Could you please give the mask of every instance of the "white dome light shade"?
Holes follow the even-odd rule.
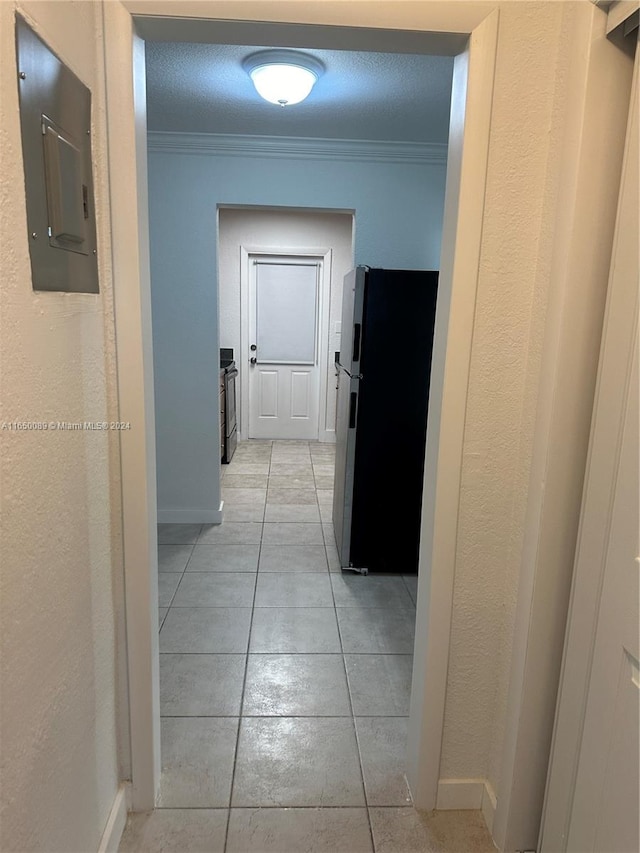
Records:
[[[250,76],[259,95],[266,101],[283,106],[300,103],[308,96],[324,68],[320,62],[313,57],[293,51],[262,51],[247,58],[242,64]]]
[[[278,65],[261,65],[249,73],[257,91],[262,98],[272,103],[284,106],[302,102],[310,93],[317,79],[314,73],[298,66],[278,64]]]

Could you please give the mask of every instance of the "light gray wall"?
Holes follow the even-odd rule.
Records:
[[[396,160],[357,160],[302,157],[240,156],[158,150],[150,134],[149,171],[150,228],[157,446],[158,506],[162,519],[188,520],[184,513],[191,512],[194,521],[206,520],[207,514],[219,507],[218,324],[216,233],[216,205],[252,205],[355,210],[355,263],[386,267],[438,268],[446,168],[444,163],[419,163]]]

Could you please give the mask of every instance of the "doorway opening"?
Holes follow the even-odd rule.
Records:
[[[162,415],[157,420],[162,585],[168,586],[167,558],[178,548],[185,565],[171,577],[171,599],[160,630],[160,699],[163,765],[159,803],[165,807],[223,805],[214,790],[190,784],[192,774],[214,776],[214,757],[205,753],[185,763],[182,743],[198,739],[196,720],[237,717],[237,755],[260,752],[260,738],[275,737],[276,718],[311,717],[322,729],[333,717],[344,727],[340,709],[345,696],[351,710],[343,748],[349,755],[349,789],[357,805],[403,806],[412,801],[404,780],[417,583],[410,577],[342,578],[331,521],[333,456],[308,443],[334,441],[336,397],[331,354],[339,350],[343,277],[357,263],[396,269],[438,269],[443,214],[452,58],[413,54],[375,54],[378,66],[369,85],[371,92],[383,88],[381,68],[403,66],[402,78],[438,79],[446,92],[439,137],[420,135],[436,127],[436,99],[422,81],[415,89],[416,102],[405,110],[406,129],[375,117],[363,130],[357,146],[337,135],[356,132],[340,110],[323,132],[331,135],[320,155],[315,137],[271,136],[269,162],[265,163],[265,132],[255,137],[256,129],[298,127],[296,113],[284,111],[256,121],[230,154],[224,147],[231,141],[191,124],[192,137],[177,125],[157,123],[159,98],[168,99],[161,115],[171,115],[171,91],[164,90],[176,46],[183,63],[248,50],[242,45],[148,44],[149,166],[154,317],[171,317],[171,328],[154,329],[155,382],[158,413],[173,409],[166,401],[181,397],[181,415],[197,427],[183,448],[178,425]],[[180,336],[186,361],[199,370],[212,354],[217,307],[220,347],[232,350],[239,369],[239,448],[231,464],[222,468],[219,496],[221,518],[169,516],[167,504],[185,500],[174,491],[176,463],[183,452],[183,472],[194,459],[191,481],[205,483],[211,466],[199,445],[206,422],[206,401],[193,374],[183,375],[171,345],[171,367],[165,361],[171,338]],[[194,671],[193,653],[202,667],[215,667],[221,654],[245,655],[243,691],[225,713],[201,685],[212,673]],[[251,710],[252,690],[269,695],[290,679],[293,686],[312,681],[318,655],[327,655],[326,666],[340,669],[320,678],[329,694],[341,697],[332,713],[310,689],[286,706],[272,698],[272,712]],[[224,776],[231,802],[267,806],[256,789],[243,790],[242,760]],[[327,804],[329,794],[300,779],[298,797],[279,791],[277,806]],[[201,280],[209,250],[193,236],[211,239],[212,215],[217,213],[218,243],[211,257],[218,281]],[[322,59],[357,68],[370,66],[370,56],[326,51]],[[376,795],[366,768],[378,762],[394,791]],[[359,696],[363,660],[368,665],[364,679],[373,691],[393,698],[389,708]],[[176,260],[187,283],[179,307],[169,286]],[[173,251],[190,213],[189,256]],[[364,745],[367,714],[379,716],[369,749]],[[266,788],[277,771],[266,762],[259,774]],[[248,747],[255,715],[265,731]],[[393,742],[385,756],[374,755],[380,739]],[[172,685],[188,681],[191,685],[176,699]],[[302,626],[316,625],[308,638],[298,636]],[[197,159],[178,148],[199,147]],[[261,204],[243,204],[243,197],[263,199]],[[354,241],[353,216],[358,215],[358,235]],[[304,352],[288,352],[293,340]],[[271,674],[262,672],[268,654]]]
[[[166,82],[176,52],[166,44],[149,46],[147,76],[150,123],[150,186],[152,229],[152,294],[156,316],[171,316],[172,328],[155,334],[157,403],[188,391],[172,356],[170,370],[165,363],[166,337],[178,331],[195,356],[200,332],[192,317],[213,323],[216,285],[186,287],[183,298],[193,312],[183,317],[165,283],[172,277],[173,253],[167,250],[181,233],[187,211],[200,212],[190,227],[210,229],[212,210],[217,210],[217,282],[220,345],[238,364],[239,445],[232,461],[221,472],[222,524],[195,523],[162,528],[161,568],[184,532],[190,537],[180,554],[186,557],[160,631],[160,701],[164,757],[159,801],[165,807],[220,805],[215,791],[191,785],[178,745],[197,736],[194,717],[219,720],[220,703],[202,687],[221,654],[245,655],[242,691],[226,712],[237,717],[238,757],[228,781],[231,800],[254,806],[270,804],[243,777],[246,752],[260,753],[262,738],[278,737],[282,722],[309,716],[307,737],[321,760],[325,726],[334,724],[341,733],[348,793],[342,801],[300,777],[296,793],[275,789],[278,770],[265,761],[256,772],[279,806],[404,806],[412,801],[404,778],[415,620],[417,579],[407,576],[359,578],[342,576],[332,524],[336,391],[334,356],[341,348],[343,279],[356,262],[389,269],[437,269],[443,216],[449,107],[453,62],[450,57],[376,54],[377,69],[370,73],[371,56],[342,51],[323,51],[329,80],[332,62],[360,77],[360,100],[375,99],[401,69],[404,84],[415,78],[414,103],[386,102],[396,121],[393,126],[356,105],[333,119],[322,118],[328,139],[321,148],[304,123],[319,120],[296,112],[264,113],[261,105],[246,107],[254,134],[245,134],[238,150],[229,156],[219,135],[192,138],[201,150],[197,159],[175,152],[190,139],[153,116],[171,114],[172,93]],[[178,432],[157,419],[159,498],[164,524],[165,470],[175,468]],[[224,62],[228,52],[240,57],[245,46],[177,45],[183,62]],[[272,133],[275,120],[302,136],[271,136],[269,163],[265,163],[265,136],[254,137],[258,118]],[[191,762],[194,774],[213,776],[213,757],[203,753]],[[205,251],[194,241],[188,265],[195,272],[205,271]],[[377,793],[369,769],[375,763],[393,790]],[[191,419],[205,418],[201,393],[188,409]],[[240,204],[233,195],[260,195],[268,204]],[[238,160],[251,179],[228,178]],[[341,787],[329,758],[328,787]],[[381,348],[402,351],[402,340],[384,341]],[[358,145],[337,135],[357,132],[362,123]],[[381,739],[391,741],[386,755],[375,753]],[[175,698],[173,685],[185,682],[183,696]],[[303,748],[294,736],[283,751]],[[266,698],[262,705],[251,704],[256,690]],[[392,699],[386,705],[374,699],[376,692]],[[200,654],[198,673],[188,654]],[[205,465],[191,475],[204,481]],[[279,204],[283,199],[317,204]],[[358,216],[358,233],[354,241],[354,215]],[[197,367],[206,362],[201,349]]]
[[[450,140],[452,174],[447,194],[447,227],[441,268],[447,291],[436,321],[436,339],[430,420],[433,426],[427,448],[425,505],[433,508],[439,523],[428,512],[423,525],[424,561],[437,564],[455,542],[455,510],[439,516],[454,494],[460,467],[463,422],[460,417],[466,395],[473,314],[465,306],[473,305],[477,267],[488,132],[488,108],[491,97],[497,16],[482,21],[482,16],[464,25],[466,34],[392,31],[285,26],[287,43],[293,46],[315,45],[335,36],[339,44],[357,49],[399,49],[454,56],[454,140]],[[414,685],[409,730],[413,728],[414,760],[409,770],[417,797],[423,808],[435,804],[446,674],[438,662],[427,658],[426,649],[422,648],[414,666]],[[145,743],[158,737],[157,719],[147,714],[154,705],[142,701],[132,720],[132,742],[134,746],[134,804],[148,803],[157,783],[159,764],[145,753]],[[184,42],[202,40],[207,27],[212,27],[218,41],[227,32],[234,32],[235,43],[248,44],[247,32],[239,22],[164,20],[145,16],[136,22],[143,37],[161,41],[174,38],[181,27]],[[450,589],[453,565],[442,565],[439,579],[442,594],[418,597],[418,614],[432,650],[439,648],[446,659]],[[128,650],[130,668],[136,669],[138,660],[152,677],[154,644],[136,635]],[[189,236],[182,248],[206,242],[201,231],[212,219],[193,207],[189,212]],[[388,233],[373,235],[372,246],[389,245],[400,251],[416,220],[408,216],[400,217],[402,235],[396,240],[388,240]],[[282,38],[273,38],[280,25],[246,24],[258,43],[282,44]],[[136,602],[145,607],[144,588],[132,578],[127,583],[127,612],[134,613]],[[181,188],[169,176],[163,187],[152,190],[156,201],[168,192],[165,209],[169,210]],[[192,139],[181,142],[182,153],[202,153],[202,140]],[[468,102],[465,93],[470,62],[478,85]],[[192,278],[190,262],[178,268],[172,282]],[[341,153],[350,173],[357,172],[351,161],[352,146]],[[474,153],[462,145],[463,133],[474,137]],[[478,35],[466,53],[468,34],[474,30]],[[465,199],[464,217],[458,207],[458,190]],[[139,42],[135,42],[135,62],[143,56]],[[408,163],[416,156],[405,149],[401,154]],[[458,258],[460,245],[465,247],[464,258]],[[427,703],[431,712],[427,720],[424,711]],[[138,178],[144,183],[147,176],[140,171]],[[178,304],[178,310],[190,309],[188,305]],[[385,266],[399,266],[393,260]],[[428,696],[424,680],[429,680]],[[265,204],[264,199],[250,201]],[[198,322],[210,319],[198,316]],[[179,347],[171,351],[176,357]]]
[[[239,440],[254,438],[313,440],[335,442],[335,386],[334,353],[340,348],[340,311],[343,277],[354,264],[354,211],[346,211],[220,206],[218,212],[218,273],[220,320],[220,347],[232,348],[239,371]],[[288,264],[293,260],[302,265],[301,273],[316,270],[316,278],[308,286],[317,292],[311,302],[291,302],[286,290],[273,292],[275,312],[265,320],[282,322],[281,328],[275,328],[276,338],[286,337],[307,309],[315,311],[315,318],[306,328],[307,338],[314,334],[312,364],[315,374],[307,386],[309,354],[304,354],[305,365],[293,365],[290,359],[276,359],[280,364],[264,364],[268,353],[253,351],[258,317],[258,284],[270,285],[260,274],[276,271],[280,263]],[[264,398],[259,395],[258,383],[251,384],[262,371],[268,371]],[[275,417],[267,411],[267,420],[260,423],[259,407],[263,404],[272,407]],[[285,391],[278,397],[279,413],[273,396],[278,390]],[[304,410],[308,404],[313,408],[311,419]],[[294,375],[279,376],[285,370]],[[251,427],[252,415],[257,422]]]
[[[251,343],[248,376],[247,434],[249,439],[272,439],[317,440],[320,405],[320,364],[326,368],[326,346],[324,358],[319,354],[320,344],[325,338],[321,312],[325,289],[325,269],[330,258],[316,254],[255,253],[245,250],[248,268],[248,312],[244,319]]]
[[[159,119],[171,114],[172,92],[167,83],[176,54],[197,68],[250,50],[241,45],[163,45],[149,45],[147,75],[150,134],[149,170],[152,228],[152,293],[155,315],[171,317],[172,329],[153,336],[156,350],[167,350],[165,335],[180,332],[198,367],[211,358],[210,333],[215,324],[212,310],[219,308],[220,347],[232,352],[239,369],[239,447],[230,465],[223,467],[220,495],[223,518],[221,526],[202,524],[191,543],[192,547],[160,632],[162,730],[165,756],[160,798],[163,806],[181,806],[173,766],[184,765],[175,749],[197,725],[190,717],[187,697],[166,704],[167,687],[193,662],[179,658],[195,648],[212,666],[227,640],[230,654],[246,654],[246,685],[233,712],[238,716],[238,755],[244,755],[252,728],[251,691],[278,692],[290,676],[293,685],[313,681],[314,655],[327,655],[324,688],[339,697],[334,714],[340,728],[345,697],[350,709],[344,748],[349,755],[350,794],[359,805],[403,806],[412,801],[404,779],[415,619],[416,580],[408,577],[342,578],[331,521],[333,458],[327,453],[319,457],[312,442],[331,443],[335,435],[336,389],[333,354],[340,349],[343,278],[356,263],[388,269],[439,269],[453,60],[447,56],[377,54],[373,73],[370,56],[344,51],[322,51],[329,83],[332,62],[360,77],[359,101],[374,100],[396,75],[415,82],[412,103],[386,100],[387,121],[354,103],[346,114],[334,98],[333,119],[248,105],[250,129],[229,153],[222,133],[204,136],[206,125],[191,123],[191,136],[177,129],[178,117],[189,120],[174,103],[174,124]],[[192,310],[183,316],[165,282],[172,278],[173,252],[167,250],[180,235],[190,211],[190,227],[211,239],[211,214],[217,210],[218,306],[213,282],[185,289],[183,300]],[[299,696],[287,706],[271,697],[272,713],[264,712],[254,749],[278,727],[272,717],[317,716],[324,727],[332,715],[327,705],[314,706],[309,688],[306,706]],[[164,470],[174,469],[179,432],[157,419],[159,502],[167,501]],[[172,347],[170,370],[161,351],[156,357],[156,393],[159,405],[185,389]],[[280,790],[275,799],[281,807],[329,803],[329,794],[300,779],[298,798]],[[231,798],[252,806],[269,805],[256,789],[243,791],[242,763],[230,772]],[[394,792],[376,795],[365,768],[377,761]],[[184,261],[195,274],[206,271],[206,250],[189,234],[193,255]],[[363,678],[374,692],[394,697],[387,707],[358,695]],[[369,749],[364,745],[367,714],[379,715]],[[387,726],[392,744],[384,757],[373,754]],[[182,411],[204,419],[202,394]],[[181,531],[162,528],[164,552]],[[259,774],[265,787],[277,771],[266,762]],[[328,138],[321,146],[310,134],[320,121]],[[232,633],[212,636],[238,610]],[[199,715],[217,719],[214,699],[208,708],[196,703]],[[195,454],[194,480],[211,475]],[[309,638],[297,636],[302,626],[320,620]],[[382,345],[401,353],[404,342],[395,339]],[[262,204],[243,204],[242,195],[262,198]],[[272,655],[270,675],[264,673],[265,655]],[[339,135],[359,132],[358,144]],[[199,157],[179,152],[198,145]],[[216,123],[228,130],[223,109]],[[196,791],[188,805],[203,805]],[[198,342],[208,322],[209,340]],[[358,219],[358,236],[353,237],[354,212]],[[303,445],[280,444],[283,439],[302,441]],[[193,440],[184,451],[194,455]],[[192,673],[194,691],[200,678]],[[349,806],[348,798],[333,805]]]

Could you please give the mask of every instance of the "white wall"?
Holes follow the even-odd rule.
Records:
[[[456,594],[441,775],[499,779],[515,607],[525,533],[525,521],[549,294],[565,286],[564,275],[552,275],[552,255],[568,241],[556,231],[562,140],[566,133],[566,106],[576,92],[566,77],[568,22],[559,11],[570,3],[472,3],[480,20],[492,5],[501,11],[478,300],[475,312],[471,388],[465,416],[465,449],[456,568]],[[117,531],[110,528],[109,502],[117,519],[117,447],[69,446],[58,436],[31,435],[12,442],[1,436],[4,478],[2,610],[3,637],[2,682],[3,794],[8,794],[2,821],[3,850],[94,850],[116,782],[113,600],[119,607]],[[31,293],[18,130],[11,3],[0,3],[1,63],[0,122],[3,183],[0,188],[1,258],[3,420],[66,407],[70,417],[90,417],[111,410],[113,396],[109,274],[105,264],[106,210],[100,126],[94,134],[98,165],[101,295],[93,298]],[[237,198],[234,189],[244,181],[237,159],[216,169],[197,167],[198,156],[187,156],[184,171],[194,185],[192,210],[184,189],[175,196],[180,217],[168,217],[176,229],[164,253],[180,298],[194,270],[170,255],[181,242],[212,243],[216,201],[272,205],[274,197]],[[287,18],[324,23],[438,29],[438,14],[448,21],[464,4],[352,3],[327,4],[318,0],[287,4]],[[100,71],[94,52],[99,29],[92,4],[22,3],[87,83]],[[156,196],[170,209],[179,184],[169,155],[162,154],[151,168],[156,177]],[[267,20],[283,16],[279,4],[234,3],[233,16]],[[276,203],[309,206],[304,187],[314,169],[303,171],[297,198]],[[217,340],[210,346],[196,350],[217,360]],[[122,272],[136,282],[137,266],[124,264]],[[218,184],[235,197],[219,199]],[[175,336],[177,359],[184,340]],[[581,357],[574,367],[577,374],[585,365]]]
[[[241,316],[240,309],[240,247],[251,247],[288,250],[311,248],[332,248],[330,279],[330,302],[328,340],[329,362],[327,366],[327,406],[321,417],[321,429],[335,433],[335,410],[336,406],[334,352],[340,349],[340,336],[335,330],[341,315],[342,287],[344,275],[353,267],[353,215],[348,213],[319,213],[307,211],[239,209],[226,209],[219,211],[219,281],[220,347],[233,347],[235,358],[238,363],[249,354],[241,354],[240,345]],[[246,431],[244,419],[249,414],[240,411],[240,429]],[[238,387],[236,399],[241,400],[241,392]]]
[[[521,719],[508,703],[515,635],[527,634],[528,609],[518,624],[516,602],[523,578],[549,597],[536,614],[536,632],[547,641],[537,675],[544,681],[544,700],[536,708],[540,732],[551,727],[555,698],[553,665],[558,672],[586,454],[607,278],[622,139],[598,137],[595,126],[620,128],[625,87],[623,65],[604,35],[604,13],[590,4],[501,2],[482,247],[466,416],[447,695],[440,775],[443,779],[484,779],[495,792],[511,795],[510,785],[501,785],[507,727],[516,732]],[[584,100],[589,53],[600,57],[601,103],[612,103],[608,122],[585,123],[595,112]],[[542,792],[525,800],[534,832],[519,844],[532,847]],[[555,513],[543,520],[544,485],[553,491]],[[539,413],[552,402],[557,422],[549,431]],[[536,755],[536,773],[543,786],[545,757]],[[584,156],[584,184],[572,171]],[[601,19],[591,43],[591,18]],[[536,748],[543,751],[548,741],[536,736]],[[520,779],[528,772],[522,759]],[[532,466],[534,447],[539,465]]]
[[[218,362],[218,312],[216,288],[216,214],[218,205],[280,206],[355,211],[355,262],[384,267],[438,268],[445,179],[445,163],[418,163],[397,158],[356,160],[318,158],[305,154],[290,158],[212,153],[171,150],[180,135],[150,134],[149,169],[150,225],[157,452],[158,506],[164,520],[186,520],[185,511],[197,522],[219,507],[220,494],[218,465],[219,423],[217,388]]]
[[[548,274],[553,250],[553,229],[563,117],[555,100],[562,92],[557,75],[564,67],[562,18],[564,3],[505,3],[500,4],[498,53],[492,110],[486,208],[466,416],[448,681],[440,777],[444,779],[487,778],[495,791],[499,782],[509,672],[527,499],[546,305],[551,282]]]
[[[112,432],[2,432],[2,571],[0,595],[2,708],[0,741],[2,745],[2,816],[0,822],[0,848],[4,851],[42,851],[48,853],[96,850],[121,778],[129,774],[126,748],[118,762],[118,708],[123,706],[122,674],[117,665],[118,635],[122,630],[122,562],[118,436]],[[0,2],[0,173],[0,275],[2,390],[2,421],[107,421],[117,419],[105,127],[105,108],[100,3],[50,2]],[[98,230],[99,295],[32,292],[20,138],[13,16],[18,8],[56,52],[93,91],[92,137]]]

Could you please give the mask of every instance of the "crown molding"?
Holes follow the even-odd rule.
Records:
[[[430,164],[446,165],[447,144],[384,141],[270,136],[170,132],[152,131],[148,133],[148,149],[152,152],[198,155],[322,160],[326,159],[367,162],[385,162],[424,165]]]

